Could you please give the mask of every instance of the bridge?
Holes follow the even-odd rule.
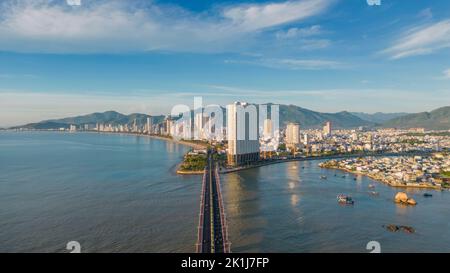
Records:
[[[204,172],[202,183],[198,232],[198,239],[196,245],[196,253],[230,253],[230,244],[228,238],[227,228],[221,193],[220,178],[217,164],[214,162],[212,154],[208,151],[207,165]]]

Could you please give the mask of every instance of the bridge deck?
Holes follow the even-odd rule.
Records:
[[[214,163],[211,155],[208,153],[208,163],[203,176],[201,197],[199,218],[198,235],[198,239],[196,245],[196,251],[199,253],[230,253],[230,244],[228,240],[228,236],[227,229],[220,184],[220,178],[217,167]]]

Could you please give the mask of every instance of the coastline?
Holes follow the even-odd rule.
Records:
[[[208,148],[206,144],[196,143],[195,143],[183,140],[178,140],[171,138],[173,137],[168,137],[156,135],[151,135],[138,133],[110,132],[100,132],[90,131],[93,133],[103,133],[120,134],[131,135],[147,137],[155,139],[167,141],[173,143],[182,145],[190,147],[194,149],[198,149],[199,150]],[[184,171],[179,169],[182,163],[177,164],[175,173],[179,175],[203,175],[205,171]]]
[[[270,161],[262,162],[258,164],[253,165],[243,166],[232,168],[225,168],[219,171],[221,173],[229,173],[236,172],[249,169],[257,168],[266,166],[271,165],[284,163],[302,161],[316,161],[321,160],[340,159],[347,158],[370,157],[387,157],[407,155],[426,155],[431,152],[423,152],[417,151],[419,152],[392,153],[376,154],[345,154],[325,156],[318,156],[300,157],[283,159],[279,159]]]
[[[360,175],[366,177],[394,188],[400,188],[409,189],[407,188],[414,189],[426,189],[439,190],[443,190],[443,188],[442,187],[427,185],[408,185],[397,183],[392,183],[388,181],[384,180],[372,175],[360,172],[355,171],[351,171],[344,168],[334,167],[324,167],[319,165],[321,168],[333,170],[337,170],[341,171],[355,175]]]
[[[182,145],[190,147],[194,149],[206,149],[208,145],[200,143],[195,143],[183,140],[177,140],[170,137],[155,135],[151,135],[138,133],[126,132],[109,132],[87,131],[82,131],[72,132],[62,131],[64,132],[56,131],[52,131],[50,132],[63,133],[76,133],[109,134],[119,134],[131,136],[147,137],[155,139],[167,141],[173,143]],[[183,171],[179,169],[182,163],[178,163],[176,167],[175,173],[181,175],[203,175],[205,171]],[[38,131],[47,132],[50,130],[28,130],[31,131]],[[21,131],[15,131],[18,132],[23,132]]]

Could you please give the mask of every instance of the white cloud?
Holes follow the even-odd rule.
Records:
[[[450,68],[444,71],[443,72],[444,78],[446,79],[450,79]]]
[[[279,69],[300,70],[312,70],[335,69],[343,69],[349,66],[340,62],[330,60],[314,59],[290,59],[286,58],[282,59],[270,58],[258,58],[260,59],[248,60],[225,60],[226,63],[257,65],[266,67]]]
[[[444,20],[430,25],[414,28],[409,30],[392,46],[381,53],[390,54],[392,59],[398,59],[412,56],[430,54],[439,50],[450,47],[450,20]]]
[[[308,37],[320,34],[321,32],[321,27],[318,25],[313,25],[313,26],[306,28],[299,28],[293,27],[295,28],[289,28],[288,30],[284,31],[281,30],[276,32],[276,35],[275,33],[277,39],[288,39],[297,38]]]
[[[331,1],[327,0],[304,0],[302,1],[289,1],[281,3],[277,3],[254,5],[243,5],[236,7],[229,8],[224,11],[224,17],[231,19],[232,23],[240,28],[246,30],[256,30],[282,24],[307,18],[320,13],[327,7]]]
[[[331,1],[325,0],[302,0],[263,4],[244,4],[224,7],[200,13],[192,13],[179,7],[168,5],[161,6],[149,1],[133,1],[133,3],[115,0],[107,1],[102,0],[84,3],[80,6],[63,5],[52,0],[4,0],[0,5],[0,50],[28,52],[111,52],[161,50],[190,51],[218,51],[237,48],[236,41],[251,40],[252,34],[287,23],[302,20],[321,13],[329,6]]]

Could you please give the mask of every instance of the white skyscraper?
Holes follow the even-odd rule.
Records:
[[[331,132],[332,130],[331,126],[331,122],[327,121],[324,126],[323,128],[323,132],[324,136],[328,137],[331,136]]]
[[[288,125],[287,123],[286,134],[286,139],[285,141],[287,146],[294,147],[299,144],[300,144],[300,125],[296,123],[289,123]]]
[[[204,124],[204,120],[202,111],[198,113],[196,113],[194,119],[195,117],[194,124],[194,138],[202,140],[205,139]]]
[[[152,132],[152,128],[153,126],[151,117],[147,117],[147,119],[146,130],[147,134],[151,134]]]
[[[229,165],[240,165],[259,160],[260,150],[258,122],[258,108],[254,105],[240,102],[236,102],[227,106],[227,126],[228,148],[228,152],[227,157]]]
[[[272,120],[268,119],[266,119],[264,120],[263,131],[263,137],[266,138],[270,138],[272,136],[272,132],[273,128]]]

